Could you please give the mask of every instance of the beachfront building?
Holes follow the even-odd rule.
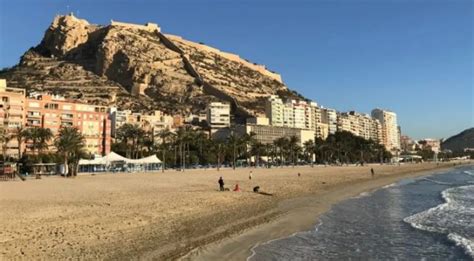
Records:
[[[318,119],[318,108],[316,102],[308,102],[300,100],[288,100],[287,102],[283,102],[282,99],[275,95],[271,95],[267,100],[265,104],[265,116],[269,119],[270,125],[275,126],[281,126],[291,128],[304,129],[311,130],[315,131]]]
[[[173,130],[174,126],[175,118],[171,116],[167,115],[161,111],[157,110],[150,113],[145,113],[133,112],[129,110],[125,110],[121,111],[115,108],[111,108],[109,112],[111,117],[112,127],[112,137],[116,138],[117,130],[125,124],[130,124],[138,126],[145,131],[150,132],[154,135],[153,136],[158,138],[160,132],[165,129]]]
[[[316,130],[318,134],[319,132],[320,138],[326,139],[329,134],[334,134],[337,132],[338,126],[337,128],[338,123],[337,118],[337,111],[333,109],[327,108],[320,108],[320,112],[321,118],[320,123],[322,124],[318,124],[316,128],[320,125],[320,131]],[[326,133],[325,135],[326,131],[327,129],[327,135]]]
[[[435,139],[427,138],[425,139],[419,140],[418,143],[422,149],[432,150],[433,152],[438,153],[441,151],[441,142],[439,139]]]
[[[230,127],[230,106],[228,103],[216,102],[212,102],[208,105],[207,110],[207,120],[209,127],[213,130],[219,129],[226,128]]]
[[[25,105],[26,101],[25,96],[25,89],[13,88],[7,87],[6,80],[0,78],[0,127],[4,129],[5,133],[4,134],[8,137],[10,137],[6,144],[0,144],[1,147],[5,146],[5,154],[18,159],[18,153],[23,150],[22,144],[18,144],[17,140],[14,136],[17,131],[24,126],[25,122]]]
[[[255,140],[264,144],[272,144],[276,139],[284,137],[289,138],[293,136],[297,137],[301,147],[306,141],[313,140],[314,142],[315,131],[306,129],[292,128],[281,126],[262,125],[252,124],[247,123],[246,125],[240,125],[236,126],[236,130],[239,135],[249,134],[253,133]]]
[[[397,121],[397,117],[396,113],[387,110],[379,109],[373,109],[372,112],[372,117],[376,119],[381,123],[382,127],[382,140],[381,144],[383,144],[388,151],[399,151],[401,147],[400,144],[400,135]]]
[[[359,113],[354,111],[352,111],[345,113],[339,113],[337,123],[338,131],[346,131],[350,132],[355,135],[363,138],[367,140],[372,140],[380,143],[382,140],[382,126],[378,120],[373,118],[366,114]]]
[[[25,127],[30,128],[38,127],[50,129],[55,136],[61,127],[65,126],[70,127],[76,127],[85,138],[85,148],[88,153],[98,155],[104,155],[109,153],[111,148],[111,122],[107,111],[107,107],[102,106],[79,103],[72,100],[68,100],[61,96],[35,93],[26,98],[25,115],[26,119],[25,123]],[[54,146],[49,146],[49,151],[54,150]],[[29,147],[27,143],[27,153]]]

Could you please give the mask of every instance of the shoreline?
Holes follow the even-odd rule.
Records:
[[[179,259],[182,260],[247,260],[255,254],[254,249],[260,245],[284,238],[290,237],[298,233],[308,231],[315,229],[319,221],[320,216],[330,210],[332,206],[341,202],[357,196],[363,193],[371,193],[388,185],[407,179],[440,174],[447,170],[456,168],[462,166],[472,165],[472,161],[468,163],[452,166],[442,166],[434,169],[403,173],[399,173],[387,176],[381,176],[374,179],[364,180],[356,183],[349,187],[345,184],[341,184],[328,191],[309,196],[299,197],[284,200],[280,202],[277,207],[278,211],[284,213],[269,221],[246,229],[240,233],[220,240],[216,242],[194,249]]]
[[[250,250],[254,245],[290,235],[296,232],[312,229],[318,217],[336,203],[366,191],[370,191],[405,178],[425,175],[453,167],[453,162],[436,164],[432,163],[392,165],[342,166],[329,166],[259,169],[255,168],[211,170],[193,170],[182,172],[80,175],[74,178],[48,177],[24,181],[0,182],[0,226],[5,228],[0,234],[0,259],[58,260],[71,257],[90,260],[138,259],[143,260],[168,260],[183,259],[208,260],[217,259],[244,260],[251,254]],[[239,183],[242,192],[219,192],[217,182],[220,176],[224,178],[226,187],[232,188]],[[261,186],[261,191],[273,194],[273,197],[252,192],[254,186]],[[370,168],[375,170],[375,178],[371,178]],[[250,170],[254,173],[252,179],[248,178]]]

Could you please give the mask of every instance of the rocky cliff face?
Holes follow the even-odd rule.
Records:
[[[106,26],[93,25],[72,15],[56,17],[39,45],[31,49],[23,55],[19,64],[13,68],[0,72],[0,78],[6,78],[11,87],[24,87],[31,91],[49,91],[93,103],[107,105],[117,104],[120,109],[149,110],[160,109],[170,113],[195,113],[203,110],[208,102],[215,100],[230,101],[235,112],[241,116],[264,112],[262,99],[272,94],[278,94],[284,97],[296,96],[284,84],[278,74],[268,71],[265,67],[251,63],[235,55],[223,52],[211,47],[185,40],[177,36],[162,34],[157,26],[152,24],[144,26],[114,22]]]

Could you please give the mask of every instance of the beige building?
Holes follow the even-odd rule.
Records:
[[[115,108],[111,108],[110,112],[112,124],[112,137],[116,137],[116,133],[119,128],[125,124],[131,124],[136,125],[148,132],[152,132],[154,137],[158,137],[159,134],[162,130],[167,129],[172,130],[174,127],[174,118],[162,112],[157,110],[152,113],[146,114],[147,113],[132,112],[129,110],[120,111]]]
[[[441,148],[441,142],[439,139],[435,139],[427,138],[428,139],[419,140],[418,143],[421,147],[421,149],[431,149],[433,152],[438,153],[440,152]]]
[[[359,136],[367,140],[371,139],[372,140],[379,143],[382,141],[382,126],[378,120],[370,117],[369,115],[365,114],[358,113],[354,111],[350,111],[352,112],[338,114],[338,131],[347,131],[357,136]]]
[[[393,152],[401,149],[400,142],[400,135],[397,121],[397,117],[396,113],[387,110],[377,109],[372,110],[372,117],[376,119],[381,123],[382,127],[382,143],[386,149]]]
[[[217,129],[226,128],[230,127],[230,105],[226,103],[217,102],[213,102],[208,105],[207,112],[207,122],[211,129]]]
[[[284,103],[281,98],[275,95],[271,95],[267,100],[265,106],[265,112],[266,116],[269,120],[270,125],[275,126],[281,126],[290,128],[294,128],[311,130],[315,131],[316,129],[318,114],[317,116],[318,110],[317,104],[313,102],[309,102],[298,100],[291,100]]]
[[[292,136],[296,136],[299,141],[299,145],[302,146],[306,141],[313,140],[314,142],[315,132],[312,130],[300,129],[296,128],[292,128],[279,126],[259,125],[251,124],[245,125],[240,125],[236,127],[236,130],[240,135],[253,133],[255,134],[254,138],[258,141],[264,144],[272,144],[275,140],[279,138],[284,137],[288,138]]]

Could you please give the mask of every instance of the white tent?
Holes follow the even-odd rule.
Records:
[[[138,164],[151,164],[155,163],[157,164],[161,163],[161,160],[158,159],[156,155],[152,155],[147,157],[139,159],[127,159],[127,163]]]
[[[131,159],[129,159],[118,154],[114,152],[112,152],[102,158],[105,160],[106,164],[110,164],[110,162],[117,161],[123,161],[127,163]]]
[[[97,157],[91,160],[83,159],[79,160],[79,165],[83,166],[84,172],[107,171],[145,171],[156,170],[160,168],[162,162],[158,159],[156,155],[153,155],[139,159],[129,159],[118,154],[113,152],[112,152],[107,155],[103,157]]]

